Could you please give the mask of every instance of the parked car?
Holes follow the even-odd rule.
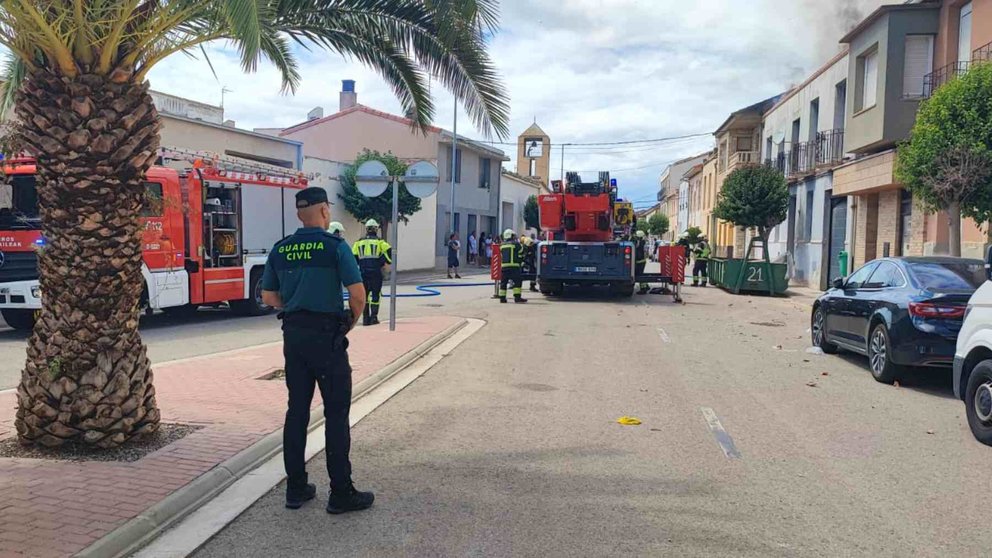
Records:
[[[868,356],[871,375],[879,382],[890,383],[898,379],[902,366],[952,366],[955,346],[969,298],[986,279],[982,260],[947,257],[904,257],[872,260],[847,277],[835,280],[832,288],[819,297],[813,307],[811,318],[812,343],[828,354],[843,349]]]
[[[953,366],[953,386],[955,395],[965,402],[967,419],[970,429],[977,440],[986,445],[992,445],[992,280],[992,251],[991,247],[986,257],[986,281],[978,288],[969,301],[961,330],[958,337]]]

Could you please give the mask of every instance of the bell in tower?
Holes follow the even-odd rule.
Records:
[[[518,137],[517,173],[529,177],[534,178],[548,186],[550,177],[550,139],[544,131],[535,122]]]

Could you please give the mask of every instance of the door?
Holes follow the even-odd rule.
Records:
[[[877,266],[878,262],[870,262],[856,271],[848,278],[840,292],[833,299],[827,313],[827,322],[826,326],[828,334],[836,337],[845,344],[859,347],[863,347],[863,334],[857,333],[856,321],[853,317],[854,307],[854,299],[859,296],[859,292]]]
[[[177,261],[177,254],[170,235],[172,228],[165,210],[164,181],[157,177],[144,183],[144,198],[141,210],[142,242],[142,250],[145,263],[151,271],[169,269],[182,266],[182,254],[180,253]]]
[[[886,298],[887,291],[901,282],[903,276],[896,265],[887,261],[881,261],[877,266],[868,280],[859,287],[849,303],[849,326],[851,337],[858,347],[862,347],[867,351],[868,330],[870,318]]]
[[[846,242],[847,218],[847,198],[844,197],[830,199],[830,229],[828,255],[829,260],[828,284],[838,277],[842,277],[840,270],[839,257],[840,253],[845,250]]]
[[[795,260],[794,256],[796,243],[796,215],[797,197],[795,188],[791,188],[788,207],[786,224],[787,228],[787,237],[786,260],[790,277],[794,274],[795,270],[793,269]]]
[[[911,192],[907,190],[900,190],[900,250],[899,255],[906,256],[910,255],[912,232],[912,220],[913,200]]]

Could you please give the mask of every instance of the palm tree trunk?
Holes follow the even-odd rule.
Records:
[[[947,210],[949,231],[949,252],[951,256],[961,257],[961,205],[959,201],[955,201],[948,204]]]
[[[27,360],[18,391],[16,428],[22,442],[56,446],[73,439],[101,447],[114,447],[137,435],[153,432],[158,428],[159,418],[149,361],[138,332],[139,298],[143,287],[139,218],[143,197],[143,174],[154,160],[160,123],[146,84],[114,83],[104,76],[88,74],[71,79],[38,70],[28,75],[15,106],[24,143],[38,161],[39,209],[46,243],[38,257],[43,306],[27,347]]]

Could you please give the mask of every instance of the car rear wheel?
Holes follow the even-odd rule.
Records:
[[[983,444],[992,446],[992,360],[985,360],[975,366],[970,375],[965,393],[966,415],[969,426],[975,438]]]
[[[836,353],[838,349],[837,345],[826,341],[826,315],[821,306],[817,308],[813,315],[811,326],[811,333],[813,345],[821,349],[825,353],[832,354]]]
[[[891,346],[887,331],[884,324],[879,324],[873,329],[868,341],[868,351],[869,365],[873,378],[878,382],[890,384],[898,379],[900,367],[891,361]]]
[[[267,305],[262,302],[262,288],[261,283],[263,274],[261,269],[257,268],[252,270],[249,277],[250,285],[250,298],[243,300],[231,301],[230,305],[232,310],[238,314],[248,316],[259,316],[268,314],[272,312],[273,308]]]

